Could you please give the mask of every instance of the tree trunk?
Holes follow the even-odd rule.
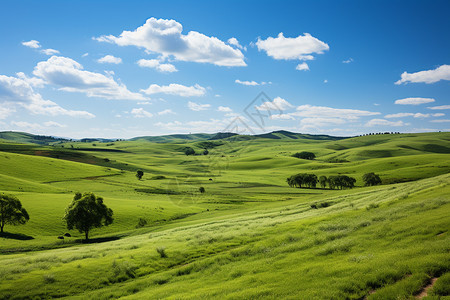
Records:
[[[3,223],[0,225],[1,229],[1,233],[3,233],[4,224]]]
[[[85,239],[87,242],[89,238],[88,235],[88,231],[89,233],[88,229],[86,232],[85,230]]]

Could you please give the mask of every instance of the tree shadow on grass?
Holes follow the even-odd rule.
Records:
[[[78,243],[89,244],[100,243],[112,241],[118,240],[122,237],[118,236],[110,236],[108,237],[91,238],[88,240],[81,239],[77,239],[74,241]]]
[[[30,240],[34,239],[34,237],[23,234],[17,233],[2,232],[4,233],[0,233],[0,237],[3,238],[9,239],[22,240]]]

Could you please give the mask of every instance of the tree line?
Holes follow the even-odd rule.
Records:
[[[352,188],[355,186],[356,180],[355,178],[345,175],[337,175],[328,177],[324,175],[318,177],[314,174],[304,173],[300,173],[291,176],[286,179],[287,182],[290,187],[299,188],[307,187],[310,188],[316,188],[318,182],[322,188],[327,188],[327,184],[330,189],[341,189]],[[375,173],[371,172],[363,175],[363,179],[365,186],[369,186],[378,185],[382,183],[381,178]]]

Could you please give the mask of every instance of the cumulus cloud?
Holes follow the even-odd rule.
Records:
[[[427,107],[428,109],[437,110],[441,110],[450,109],[450,105],[443,105],[441,106]]]
[[[31,40],[27,42],[22,42],[22,46],[23,45],[27,47],[36,49],[41,47],[40,43],[38,43],[40,42],[35,40]]]
[[[193,86],[186,86],[178,84],[170,84],[167,86],[160,86],[156,84],[152,84],[146,89],[141,89],[141,93],[142,92],[149,95],[160,93],[179,96],[184,97],[203,96],[206,92],[205,88],[197,84]]]
[[[272,102],[268,101],[265,102],[261,105],[260,106],[256,106],[256,109],[262,111],[280,110],[282,111],[294,107],[289,102],[284,99],[280,97],[276,97]]]
[[[134,117],[139,118],[148,117],[148,118],[153,116],[153,114],[144,110],[143,108],[135,108],[133,109],[132,109],[131,113]]]
[[[128,100],[148,100],[141,94],[129,91],[125,85],[117,82],[111,77],[106,76],[102,74],[83,70],[83,66],[74,60],[65,57],[53,56],[46,61],[39,62],[32,73],[42,79],[47,83],[59,86],[61,90],[69,92],[77,92],[84,93],[89,97],[98,97],[107,99]]]
[[[406,105],[418,105],[426,103],[430,103],[435,102],[435,99],[431,98],[424,98],[416,97],[414,98],[408,98],[400,99],[395,101],[395,104]]]
[[[265,40],[258,38],[256,45],[259,51],[265,51],[267,55],[277,60],[314,60],[314,54],[322,54],[324,51],[329,50],[329,45],[325,43],[307,33],[305,33],[295,38],[285,38],[282,32],[275,38],[269,37]]]
[[[211,105],[209,104],[200,104],[193,102],[189,101],[188,104],[188,108],[192,110],[193,111],[200,111],[207,110],[209,109]]]
[[[219,106],[218,109],[218,111],[223,112],[232,112],[232,109],[229,107]]]
[[[107,55],[97,60],[98,63],[105,63],[118,64],[122,63],[122,59],[118,57],[116,57],[112,55]]]
[[[296,70],[300,70],[305,71],[309,70],[309,67],[307,63],[306,62],[302,62],[304,63],[299,64],[296,66]]]
[[[157,113],[159,114],[157,115],[164,115],[173,114],[177,114],[170,109],[166,109]]]
[[[3,105],[20,105],[34,114],[51,115],[51,116],[64,115],[75,117],[92,118],[96,116],[88,112],[84,111],[67,110],[52,101],[43,99],[41,95],[33,90],[32,85],[22,78],[10,77],[4,75],[0,75],[0,99],[4,101]]]
[[[244,60],[244,56],[240,50],[232,47],[219,39],[215,37],[210,37],[195,31],[191,31],[186,34],[182,33],[183,29],[182,25],[174,20],[150,18],[145,24],[132,31],[123,31],[119,36],[109,35],[104,35],[93,39],[102,42],[107,42],[116,44],[120,46],[134,46],[146,49],[150,53],[156,53],[160,54],[164,57],[172,57],[176,60],[203,63],[209,63],[220,66],[246,66]]]
[[[52,55],[53,55],[61,53],[57,50],[53,49],[44,49],[40,51],[42,52],[40,53],[44,53],[43,54],[51,56]]]
[[[403,72],[401,75],[401,79],[394,83],[398,85],[404,83],[425,83],[429,84],[437,82],[441,80],[450,80],[450,65],[443,65],[433,70],[429,70],[412,73]]]
[[[16,111],[14,107],[11,106],[13,105],[8,105],[9,106],[11,107],[7,107],[7,106],[7,104],[3,103],[2,102],[2,106],[0,106],[0,119],[5,119],[9,116]],[[1,89],[0,91],[0,97],[1,95]],[[1,87],[1,82],[0,84],[0,89]]]
[[[383,126],[393,126],[398,127],[405,126],[409,125],[409,123],[405,123],[402,121],[398,121],[396,122],[383,119],[372,119],[365,124],[366,127]]]
[[[241,45],[240,44],[238,40],[236,38],[232,37],[233,38],[228,39],[227,43],[236,47],[240,49],[242,49],[246,50],[246,48]]]
[[[35,87],[42,87],[45,85],[45,81],[40,78],[36,77],[29,77],[25,74],[23,72],[20,72],[16,73],[17,77],[28,83],[30,86]]]
[[[176,72],[178,71],[174,65],[167,63],[161,63],[159,60],[155,59],[145,60],[147,59],[140,59],[137,63],[140,67],[144,67],[151,68],[158,70],[159,72],[168,73]]]

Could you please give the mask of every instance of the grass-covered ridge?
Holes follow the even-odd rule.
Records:
[[[69,141],[52,145],[27,145],[8,142],[0,143],[0,191],[16,195],[32,217],[25,226],[4,226],[8,234],[0,238],[0,298],[70,297],[100,299],[123,297],[136,298],[261,298],[344,299],[406,299],[418,294],[435,278],[438,278],[428,295],[448,295],[445,287],[449,285],[450,174],[449,132],[420,134],[381,135],[340,139],[255,137],[250,139],[196,139],[162,143],[139,139],[128,141],[83,142]],[[81,244],[82,234],[70,230],[72,237],[60,241],[56,238],[67,231],[61,218],[76,191],[90,191],[104,198],[107,205],[113,209],[115,221],[112,225],[92,231],[93,244]],[[316,175],[348,175],[357,179],[355,189],[342,190],[289,188],[285,178],[298,173],[312,173]],[[362,176],[369,171],[381,175],[384,185],[363,188]],[[295,152],[314,152],[316,160],[305,160],[292,157]],[[192,147],[198,155],[184,155],[184,147]],[[139,219],[146,219],[147,225],[136,229]],[[145,171],[141,181],[136,178],[136,170]],[[205,193],[199,193],[199,187],[204,187]],[[206,147],[209,155],[201,154]],[[168,257],[161,257],[162,250]]]

